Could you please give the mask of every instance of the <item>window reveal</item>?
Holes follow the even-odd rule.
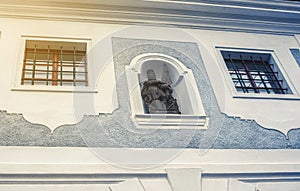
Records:
[[[87,65],[86,54],[87,44],[79,42],[46,41],[34,40],[26,40],[23,67],[22,74],[21,85],[35,85],[58,86],[88,86],[88,78]]]
[[[296,48],[291,48],[290,51],[294,58],[299,67],[300,67],[300,49]]]
[[[255,93],[278,94],[292,94],[286,82],[272,57],[272,54],[256,53],[233,52],[227,51],[221,51],[224,60],[231,78],[237,91],[245,93]]]

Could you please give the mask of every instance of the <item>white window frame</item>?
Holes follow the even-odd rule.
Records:
[[[97,91],[95,90],[93,76],[93,69],[91,48],[92,40],[90,39],[74,38],[52,37],[47,37],[25,36],[21,36],[19,53],[17,63],[15,69],[13,82],[11,90],[14,91],[35,91],[44,92],[42,91],[49,92],[77,92],[96,93]],[[23,66],[24,54],[26,47],[26,40],[31,40],[52,41],[56,41],[73,42],[86,43],[87,45],[87,54],[86,58],[87,62],[88,82],[88,86],[68,86],[36,85],[21,85],[22,73]]]
[[[296,99],[300,99],[299,95],[297,91],[289,77],[285,69],[283,64],[281,63],[274,50],[258,49],[243,48],[239,48],[225,47],[217,46],[215,47],[217,58],[219,63],[218,65],[225,78],[225,80],[227,87],[231,93],[233,98],[243,98],[264,99],[292,99],[290,100]],[[293,94],[274,94],[252,93],[245,93],[239,92],[237,91],[229,73],[228,69],[222,55],[221,51],[238,52],[253,53],[270,54],[274,60],[278,68],[282,74],[292,93]]]

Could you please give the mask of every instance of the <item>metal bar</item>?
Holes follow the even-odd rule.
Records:
[[[265,69],[269,71],[271,75],[270,77],[272,77],[275,83],[272,84],[277,88],[275,89],[279,89],[281,93],[281,94],[285,94],[285,93],[277,77],[273,71],[273,70],[268,62],[266,63],[262,58],[261,56],[260,58],[261,60],[264,65],[265,68],[267,68]],[[276,93],[275,90],[274,92]]]
[[[272,90],[276,89],[277,90],[278,89],[279,91],[279,88],[275,88],[269,87],[271,88],[267,88],[267,89]],[[244,87],[247,89],[253,89],[253,87]],[[256,89],[265,89],[264,87],[259,87]],[[241,86],[237,86],[239,88],[243,88]],[[283,90],[287,90],[287,88],[283,88]]]
[[[50,46],[48,46],[48,50],[47,61],[47,74],[46,74],[47,76],[47,80],[46,85],[50,85],[48,83],[49,75],[49,71],[50,57]]]
[[[58,52],[56,49],[53,53],[53,58],[52,73],[52,84],[53,86],[57,86],[58,85],[57,81],[58,77],[58,72],[56,72],[58,69]]]
[[[35,76],[36,62],[36,49],[37,45],[35,45],[34,54],[34,59],[32,67],[33,66],[32,76],[32,80],[31,85],[34,85]]]
[[[37,72],[50,72],[48,73],[56,72],[60,72],[60,70],[55,71],[53,70],[49,71],[51,70],[47,71],[48,70],[42,70],[38,69],[40,70],[34,70]],[[63,73],[69,73],[73,74],[73,71],[63,71]],[[87,72],[78,71],[75,73],[82,73],[83,74]],[[28,71],[34,71],[31,69],[26,69],[25,72]]]
[[[42,61],[37,61],[39,60],[37,60],[35,65],[38,66],[47,66],[48,64],[37,64]],[[78,64],[76,64],[76,67],[84,67],[86,66],[82,66],[82,64],[84,64],[85,63],[80,63],[81,65]],[[65,65],[63,64],[64,67],[74,67],[71,65]],[[27,63],[27,65],[34,65],[31,63]],[[51,67],[52,65],[53,64],[49,64]],[[42,63],[46,62],[44,61],[43,60]],[[64,63],[63,60],[62,63]]]
[[[263,80],[267,83],[270,82],[274,82],[275,81],[276,83],[276,80]],[[262,81],[259,79],[254,79],[254,82],[258,83]],[[231,78],[234,80],[238,80],[238,78]],[[282,81],[284,80],[277,80],[281,82]]]
[[[256,93],[260,93],[259,92],[255,83],[253,79],[249,69],[247,65],[244,61],[242,55],[240,55],[241,61],[242,64],[249,79],[250,83],[254,89],[255,94]]]
[[[85,86],[88,86],[88,71],[87,60],[87,56],[85,55],[83,59],[84,59],[84,67],[85,71],[84,69],[85,73],[85,78],[86,82]]]
[[[60,52],[60,86],[64,85],[63,84],[63,63],[62,62],[64,58],[63,57],[63,48],[61,45]]]
[[[254,64],[256,71],[258,74],[263,84],[266,89],[267,93],[270,94],[270,92],[265,82],[265,81],[262,76],[257,66],[257,65],[252,56],[250,56],[250,60],[251,59],[253,64]]]
[[[49,81],[53,82],[57,81],[55,82],[62,81],[59,79],[54,80],[52,79],[48,79],[48,80],[44,78],[36,78],[33,80],[38,81]],[[63,79],[65,80],[61,80],[64,82],[73,82],[73,79]],[[87,80],[76,80],[76,82],[87,82]],[[32,78],[24,78],[24,80],[32,80]]]
[[[75,65],[76,59],[76,50],[74,46],[73,55],[73,78],[74,82],[73,85],[76,86],[76,69]]]
[[[37,49],[37,51],[41,54],[47,54],[47,50],[43,49]],[[86,53],[86,51],[80,51],[78,50],[76,51],[77,55],[83,54],[82,55],[83,57]],[[67,54],[71,55],[73,54],[73,50],[64,50],[64,53]],[[27,49],[29,53],[32,52],[30,53],[34,53],[34,49],[33,48],[29,48]],[[56,49],[50,49],[50,51],[54,51],[58,49]]]
[[[246,86],[242,78],[240,73],[232,59],[230,54],[229,53],[228,57],[229,55],[230,65],[231,63],[234,69],[235,74],[237,75],[238,80],[241,85],[243,85],[242,89],[244,93],[248,93],[248,90],[243,88],[243,87],[247,87]]]

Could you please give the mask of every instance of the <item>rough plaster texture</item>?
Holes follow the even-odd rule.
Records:
[[[113,47],[115,72],[117,84],[117,92],[119,108],[111,114],[101,114],[98,116],[87,116],[79,123],[75,125],[67,125],[59,127],[52,133],[47,127],[27,122],[21,115],[15,114],[8,114],[5,112],[0,112],[0,145],[5,146],[38,146],[99,147],[154,148],[196,148],[237,149],[300,149],[300,130],[296,129],[292,130],[288,133],[288,137],[278,131],[266,129],[260,126],[254,121],[250,121],[229,117],[220,112],[216,99],[213,92],[197,45],[193,43],[162,41],[141,40],[137,39],[112,38]],[[137,55],[150,52],[165,54],[174,57],[180,61],[193,71],[198,87],[206,114],[210,118],[209,125],[207,130],[190,130],[186,129],[168,130],[159,129],[155,130],[148,130],[136,129],[130,119],[130,114],[129,94],[127,87],[126,76],[124,72],[125,65],[128,65],[133,58]]]

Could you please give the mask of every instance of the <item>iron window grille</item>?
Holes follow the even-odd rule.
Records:
[[[87,47],[87,43],[77,42],[49,41],[39,40],[26,40],[23,64],[22,77],[21,81],[21,85],[35,85],[58,86],[88,86],[88,75],[86,53]]]
[[[250,93],[275,94],[292,94],[292,93],[288,85],[278,67],[275,61],[270,53],[256,53],[225,51],[221,51],[224,60],[233,83],[237,91],[237,92]]]

